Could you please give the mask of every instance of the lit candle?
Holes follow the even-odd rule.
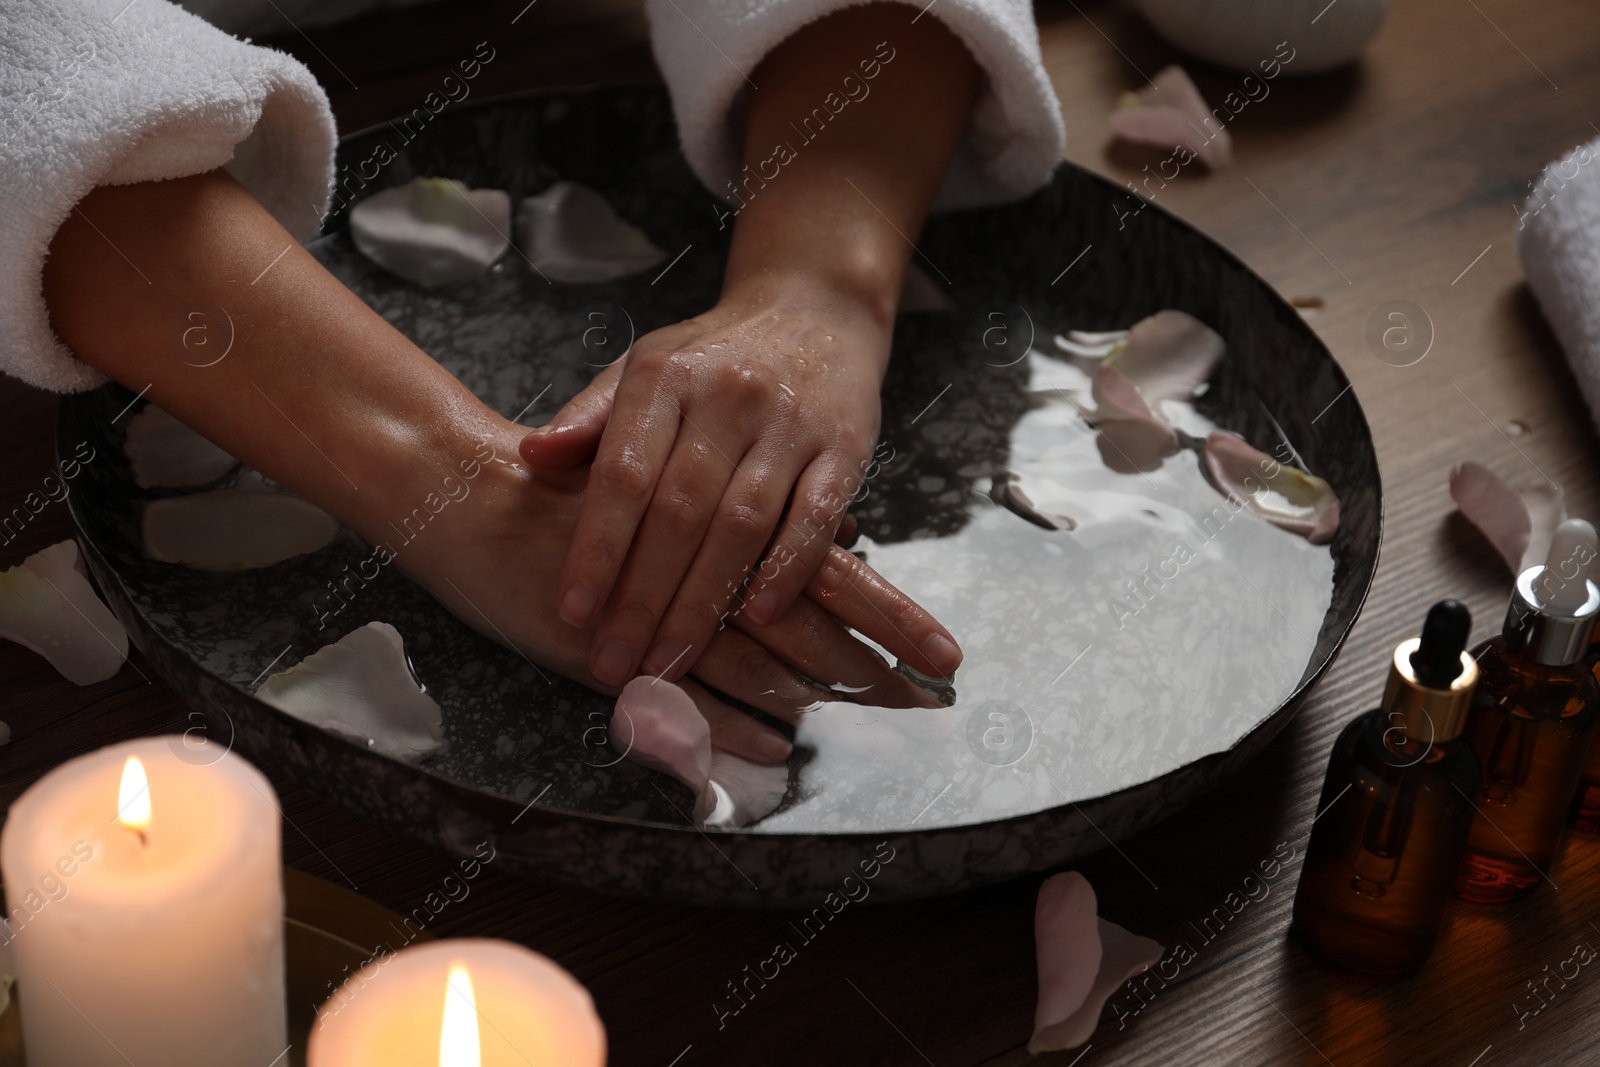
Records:
[[[28,1067],[218,1067],[282,1067],[288,1044],[285,995],[282,878],[278,809],[270,783],[243,759],[188,737],[146,739],[113,746],[63,764],[42,778],[12,805],[0,842],[9,924],[0,929],[13,954]]]
[[[588,992],[569,973],[547,958],[515,944],[497,940],[463,939],[416,945],[378,960],[352,977],[321,1008],[310,1039],[308,1067],[602,1067],[606,1057],[605,1033]]]

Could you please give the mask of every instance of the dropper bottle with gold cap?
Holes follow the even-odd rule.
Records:
[[[1397,977],[1418,969],[1432,951],[1474,812],[1470,800],[1479,788],[1480,768],[1471,748],[1460,738],[1479,669],[1464,650],[1470,633],[1471,613],[1456,600],[1443,600],[1430,609],[1420,637],[1403,642],[1395,650],[1381,707],[1356,718],[1343,730],[1333,747],[1295,898],[1292,928],[1309,946],[1335,964],[1366,975]]]
[[[1545,564],[1528,568],[1519,574],[1502,633],[1475,650],[1481,675],[1464,736],[1476,751],[1483,769],[1483,788],[1458,877],[1457,893],[1466,900],[1488,904],[1506,903],[1527,894],[1544,880],[1557,854],[1585,760],[1600,720],[1600,688],[1582,661],[1600,613],[1600,588],[1586,577],[1600,550],[1595,528],[1583,520],[1569,519],[1556,529]]]

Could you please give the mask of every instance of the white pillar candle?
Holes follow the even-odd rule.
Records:
[[[9,926],[0,930],[14,957],[28,1067],[283,1067],[287,1048],[281,855],[277,801],[266,778],[239,757],[183,737],[161,737],[115,745],[60,765],[13,803],[0,842]]]
[[[569,973],[544,956],[503,940],[459,939],[416,945],[376,960],[348,980],[320,1009],[310,1039],[308,1067],[556,1067],[602,1067],[606,1058],[606,1038],[589,993]]]

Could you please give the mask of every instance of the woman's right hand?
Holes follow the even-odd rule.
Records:
[[[778,732],[713,695],[712,689],[790,723],[815,702],[845,699],[888,707],[941,706],[936,699],[898,674],[846,627],[855,628],[898,657],[911,657],[933,633],[949,635],[930,615],[855,557],[836,545],[799,600],[772,625],[757,626],[732,618],[718,632],[682,682],[710,722],[717,746],[762,763],[784,759],[792,747]],[[445,507],[428,534],[397,553],[394,562],[467,624],[541,665],[610,695],[620,690],[597,682],[587,668],[592,631],[573,627],[556,617],[556,591],[587,481],[587,468],[558,472],[530,472],[517,457],[521,426],[489,423],[474,448],[478,474],[469,480],[456,476],[468,493]],[[385,517],[375,514],[376,536],[380,539]]]

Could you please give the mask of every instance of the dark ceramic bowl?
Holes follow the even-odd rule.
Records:
[[[63,458],[88,439],[102,456],[76,479],[70,506],[89,565],[112,607],[158,671],[205,716],[211,736],[390,830],[459,857],[492,839],[502,865],[532,878],[618,894],[733,906],[811,906],[887,839],[897,856],[877,877],[875,898],[887,900],[949,892],[1058,866],[1153,825],[1241,768],[1283,728],[1352,626],[1375,573],[1382,517],[1378,466],[1365,420],[1340,368],[1300,316],[1234,256],[1170,215],[1091,174],[1063,164],[1047,188],[1013,206],[936,216],[917,241],[924,270],[947,280],[955,312],[901,317],[884,402],[884,439],[906,443],[900,463],[874,490],[883,511],[864,525],[880,542],[911,526],[938,536],[962,525],[960,511],[930,509],[913,488],[924,474],[987,484],[987,471],[1004,460],[1005,429],[1020,404],[1017,378],[990,356],[995,323],[1048,340],[1056,330],[1121,328],[1164,307],[1186,310],[1224,335],[1230,353],[1211,380],[1201,411],[1269,452],[1285,437],[1341,497],[1344,521],[1333,544],[1333,594],[1293,692],[1279,704],[1250,709],[1246,726],[1200,757],[1127,788],[996,821],[942,820],[937,810],[912,828],[830,833],[743,831],[706,835],[685,824],[686,790],[592,745],[590,728],[608,713],[610,702],[564,679],[546,680],[519,656],[479,637],[398,575],[375,583],[323,630],[312,601],[369,550],[347,531],[322,551],[245,574],[208,574],[145,559],[137,525],[142,500],[120,449],[132,393],[115,385],[62,400],[57,445]],[[679,155],[666,94],[646,88],[535,94],[451,107],[422,124],[376,126],[341,143],[341,182],[359,196],[419,175],[444,175],[510,191],[514,203],[563,177],[594,186],[677,260],[659,284],[652,273],[598,287],[548,286],[512,251],[485,280],[424,293],[377,270],[352,250],[337,212],[315,250],[331,269],[503,414],[541,422],[639,332],[695,313],[714,301],[730,231]],[[374,618],[399,627],[422,679],[445,708],[446,749],[417,768],[382,757],[262,704],[250,695],[258,679]],[[941,384],[976,402],[959,446],[933,447],[913,426]],[[1216,609],[1223,615],[1270,610],[1247,597]],[[360,187],[385,144],[396,157]]]

